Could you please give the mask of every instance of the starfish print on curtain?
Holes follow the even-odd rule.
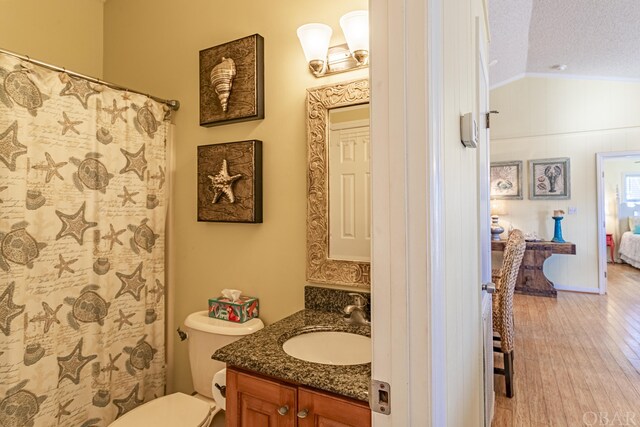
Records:
[[[123,188],[123,194],[121,194],[117,195],[117,197],[122,199],[122,206],[125,206],[127,203],[136,204],[136,201],[132,198],[135,196],[139,194],[139,192],[129,192],[126,187],[125,185]]]
[[[63,176],[60,174],[59,169],[69,163],[67,162],[62,162],[56,163],[48,152],[45,152],[45,154],[47,165],[34,165],[33,168],[38,170],[42,170],[46,171],[45,183],[49,183],[53,177],[57,177],[61,180],[64,180]]]
[[[12,282],[0,297],[0,330],[8,337],[11,333],[11,322],[25,310],[25,305],[18,305],[13,302],[13,297],[15,286],[15,282]]]
[[[127,151],[123,149],[121,149],[122,154],[126,157],[126,166],[119,172],[122,174],[129,172],[134,172],[142,181],[144,178],[144,173],[147,168],[147,162],[145,158],[145,146],[143,145],[137,152],[133,153]]]
[[[62,277],[63,272],[68,272],[72,274],[76,272],[72,269],[71,269],[70,265],[78,261],[78,259],[72,259],[68,261],[67,261],[63,258],[62,254],[59,254],[59,263],[55,265],[54,264],[54,268],[58,269],[58,278]]]
[[[57,358],[59,367],[58,383],[61,383],[66,377],[75,384],[79,384],[81,371],[84,366],[97,357],[97,355],[82,356],[82,350],[83,338],[81,338],[71,353],[67,356]]]
[[[42,304],[44,312],[30,319],[30,322],[44,322],[44,333],[46,334],[54,323],[60,324],[60,320],[56,317],[58,312],[62,306],[62,304],[58,305],[55,310],[50,307],[47,303],[43,301]]]
[[[114,98],[112,107],[106,107],[102,110],[106,112],[111,116],[111,125],[115,124],[118,119],[119,119],[126,123],[127,121],[124,115],[129,108],[130,107],[126,106],[120,108],[117,106],[117,102]]]
[[[126,232],[126,229],[122,229],[117,231],[114,229],[113,224],[109,224],[110,230],[110,232],[106,235],[101,238],[104,240],[108,240],[110,243],[109,251],[113,249],[114,244],[118,243],[121,247],[123,245],[122,241],[119,240],[119,236],[123,233]]]
[[[66,74],[60,74],[60,80],[67,83],[60,93],[60,96],[71,96],[76,98],[80,102],[84,109],[88,109],[88,102],[90,97],[99,94],[100,92],[93,88],[91,83],[87,80],[70,76]]]
[[[76,128],[76,126],[81,124],[84,122],[78,120],[74,121],[69,118],[66,112],[62,112],[63,118],[63,120],[58,122],[62,127],[62,135],[66,135],[69,130],[78,135],[80,135],[80,133]]]
[[[54,211],[62,223],[62,227],[57,236],[56,235],[56,240],[60,239],[66,236],[70,236],[76,240],[81,246],[83,243],[83,239],[85,231],[90,228],[94,227],[98,225],[96,222],[89,222],[85,220],[85,204],[84,202],[75,214],[65,214],[58,210]]]
[[[129,394],[125,398],[119,399],[114,399],[113,403],[117,407],[118,411],[118,418],[136,407],[144,401],[138,398],[139,384],[136,384]]]
[[[143,264],[142,261],[135,270],[134,272],[128,275],[121,273],[117,272],[116,275],[122,283],[120,290],[119,289],[115,297],[118,298],[126,293],[130,294],[132,296],[138,301],[140,300],[140,294],[142,289],[145,285],[146,281],[141,275]]]
[[[18,128],[18,122],[14,121],[4,132],[0,134],[0,160],[12,171],[16,171],[16,161],[19,156],[26,154],[26,146],[20,143],[17,138]]]

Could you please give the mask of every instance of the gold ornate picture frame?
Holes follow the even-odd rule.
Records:
[[[329,211],[328,154],[329,110],[336,108],[368,103],[370,99],[369,79],[363,79],[309,89],[307,95],[307,103],[308,177],[307,226],[307,281],[315,283],[343,285],[366,288],[370,288],[370,262],[336,260],[329,258]]]

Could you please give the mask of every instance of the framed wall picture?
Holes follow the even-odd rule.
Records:
[[[242,141],[198,146],[197,173],[198,184],[197,211],[198,221],[262,223],[262,142],[258,140]]]
[[[570,199],[571,184],[570,179],[570,158],[553,158],[551,159],[529,160],[529,199],[535,200],[538,199]]]
[[[199,77],[200,81],[200,125],[208,127],[231,123],[260,119],[264,119],[264,38],[258,34],[253,35],[200,51]]]
[[[490,195],[491,199],[519,200],[523,199],[523,189],[522,161],[504,161],[502,162],[492,162],[490,166]]]

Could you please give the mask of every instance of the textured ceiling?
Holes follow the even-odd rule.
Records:
[[[490,61],[499,60],[490,70],[491,86],[495,86],[527,73],[539,73],[619,79],[640,80],[640,0],[490,0],[490,24],[491,28]],[[567,64],[566,71],[554,71],[550,67],[556,64]]]
[[[489,73],[491,86],[507,80],[525,72],[527,65],[527,56],[529,40],[529,27],[532,11],[532,0],[490,0],[489,7],[491,42],[489,46],[490,61],[498,60],[497,64],[491,66]]]

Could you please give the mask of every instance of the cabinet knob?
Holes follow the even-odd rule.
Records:
[[[289,412],[289,408],[288,405],[284,405],[277,410],[279,414],[283,416],[287,414]]]
[[[307,409],[303,409],[297,413],[297,417],[302,419],[307,417],[309,410]]]

